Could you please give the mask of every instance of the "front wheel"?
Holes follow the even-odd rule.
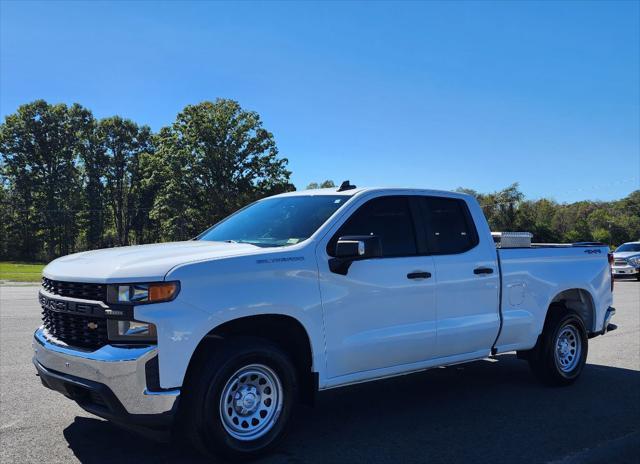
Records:
[[[273,448],[283,436],[297,395],[295,368],[288,356],[278,347],[266,341],[248,338],[222,340],[218,349],[202,359],[196,369],[197,374],[191,376],[186,405],[185,429],[191,442],[206,455],[221,455],[233,459],[245,459],[259,456]]]
[[[532,351],[528,360],[533,371],[540,380],[549,385],[558,386],[568,385],[574,382],[580,375],[586,362],[588,350],[588,336],[582,319],[576,312],[565,308],[552,306],[543,331],[536,346]]]

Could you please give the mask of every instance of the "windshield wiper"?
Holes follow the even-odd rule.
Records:
[[[255,246],[261,246],[257,244],[257,243],[249,241],[241,240],[228,239],[226,240],[221,241],[225,243],[242,244],[249,244]]]

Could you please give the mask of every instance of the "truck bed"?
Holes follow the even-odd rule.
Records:
[[[586,320],[591,322],[587,326],[587,330],[592,333],[601,330],[607,308],[611,305],[611,279],[608,261],[609,248],[603,244],[582,243],[578,244],[534,244],[530,247],[520,248],[497,248],[502,280],[501,303],[502,326],[496,345],[497,352],[532,348],[535,344],[544,324],[546,310],[553,301],[561,301],[567,306],[584,315]]]

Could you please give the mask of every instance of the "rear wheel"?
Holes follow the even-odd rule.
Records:
[[[286,353],[277,346],[265,340],[243,337],[222,340],[210,354],[201,358],[190,377],[185,396],[185,413],[183,418],[186,436],[200,451],[209,456],[220,455],[234,459],[246,459],[256,457],[269,451],[282,439],[297,395],[295,368]]]
[[[544,329],[535,348],[529,353],[528,360],[533,371],[540,380],[549,385],[558,386],[568,385],[574,382],[580,375],[586,362],[588,350],[588,336],[583,321],[577,313],[560,306],[553,306],[549,309],[550,313],[545,324]]]

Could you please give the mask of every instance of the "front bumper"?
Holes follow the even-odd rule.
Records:
[[[92,352],[73,349],[49,336],[44,329],[40,328],[35,332],[32,344],[34,349],[33,361],[44,386],[61,393],[77,402],[82,408],[98,416],[121,423],[156,428],[170,425],[175,414],[180,394],[180,389],[166,390],[160,389],[154,379],[157,374],[157,350],[156,346],[130,347],[120,347],[108,345]]]
[[[612,272],[614,276],[637,276],[640,272],[640,268],[637,268],[631,265],[613,265],[612,268]]]

